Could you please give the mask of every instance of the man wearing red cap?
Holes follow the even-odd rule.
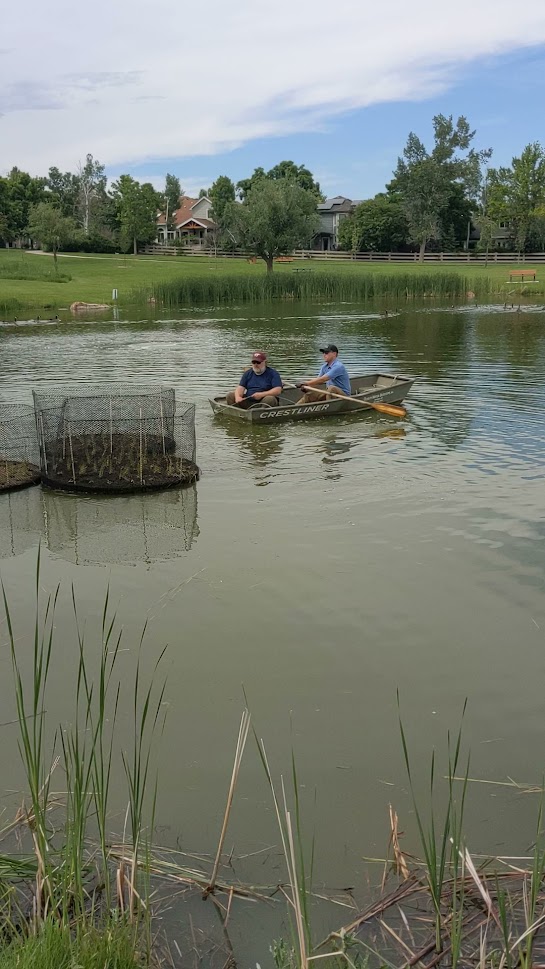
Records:
[[[274,368],[267,366],[267,354],[261,351],[253,353],[251,360],[251,368],[242,375],[240,382],[234,392],[227,393],[226,402],[229,406],[235,405],[245,408],[257,405],[272,406],[277,406],[279,402],[279,397],[282,391],[282,381],[278,372]]]

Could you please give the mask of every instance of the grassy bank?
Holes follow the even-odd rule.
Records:
[[[469,289],[479,296],[522,292],[519,284],[509,284],[509,265],[472,266],[465,264],[445,267],[440,264],[405,264],[333,263],[325,261],[282,263],[275,266],[272,284],[265,280],[265,266],[261,261],[252,266],[244,260],[184,256],[178,257],[94,255],[59,256],[59,273],[63,280],[54,277],[51,256],[5,249],[0,251],[0,313],[9,319],[24,307],[55,312],[75,301],[111,302],[113,288],[117,289],[121,306],[136,297],[143,300],[163,292],[168,299],[202,303],[208,300],[255,299],[267,298],[268,287],[277,287],[272,295],[309,294],[307,298],[366,298],[372,295],[402,297],[407,288],[412,295],[464,296]],[[522,290],[526,295],[542,295],[545,291],[545,267],[539,267],[538,283],[525,285]]]

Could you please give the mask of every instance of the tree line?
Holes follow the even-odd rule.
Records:
[[[509,166],[491,167],[492,149],[477,150],[474,146],[475,135],[466,118],[438,115],[433,118],[433,145],[428,149],[417,135],[411,132],[385,191],[361,202],[339,225],[339,248],[351,251],[387,251],[418,250],[422,258],[427,248],[455,250],[465,247],[476,234],[478,247],[487,251],[495,245],[500,224],[510,247],[520,251],[545,249],[545,150],[538,142],[527,145]],[[167,173],[162,191],[127,174],[108,184],[104,166],[89,153],[76,172],[62,172],[53,166],[46,177],[38,178],[16,168],[0,179],[0,243],[7,244],[24,239],[38,241],[53,252],[73,250],[96,252],[135,251],[156,238],[158,212],[164,213],[168,229],[173,229],[184,192],[177,177]],[[251,176],[236,183],[223,174],[199,194],[210,197],[214,225],[207,236],[214,249],[239,247],[256,254],[272,269],[274,258],[300,247],[310,248],[320,226],[317,204],[325,198],[310,169],[285,160],[268,171],[257,167]]]

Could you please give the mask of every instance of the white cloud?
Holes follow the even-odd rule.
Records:
[[[0,163],[4,169],[15,164],[41,174],[52,164],[73,169],[89,150],[107,165],[139,164],[143,168],[155,158],[185,158],[232,149],[252,139],[322,128],[328,119],[345,110],[387,101],[423,98],[445,89],[468,62],[545,42],[545,3],[541,0],[525,0],[522,17],[514,16],[512,0],[384,0],[379,5],[367,0],[217,0],[198,4],[187,0],[95,0],[89,9],[71,0],[28,0],[3,11],[0,59]]]

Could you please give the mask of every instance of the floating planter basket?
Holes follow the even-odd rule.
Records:
[[[0,404],[0,492],[12,490],[39,483],[41,475],[39,467],[37,434],[33,407],[28,405],[8,404]]]
[[[200,474],[195,461],[195,407],[184,403],[176,410],[175,392],[172,388],[113,387],[100,392],[68,395],[34,393],[35,409],[43,484],[56,488],[91,492],[122,493],[180,486],[194,482]]]

